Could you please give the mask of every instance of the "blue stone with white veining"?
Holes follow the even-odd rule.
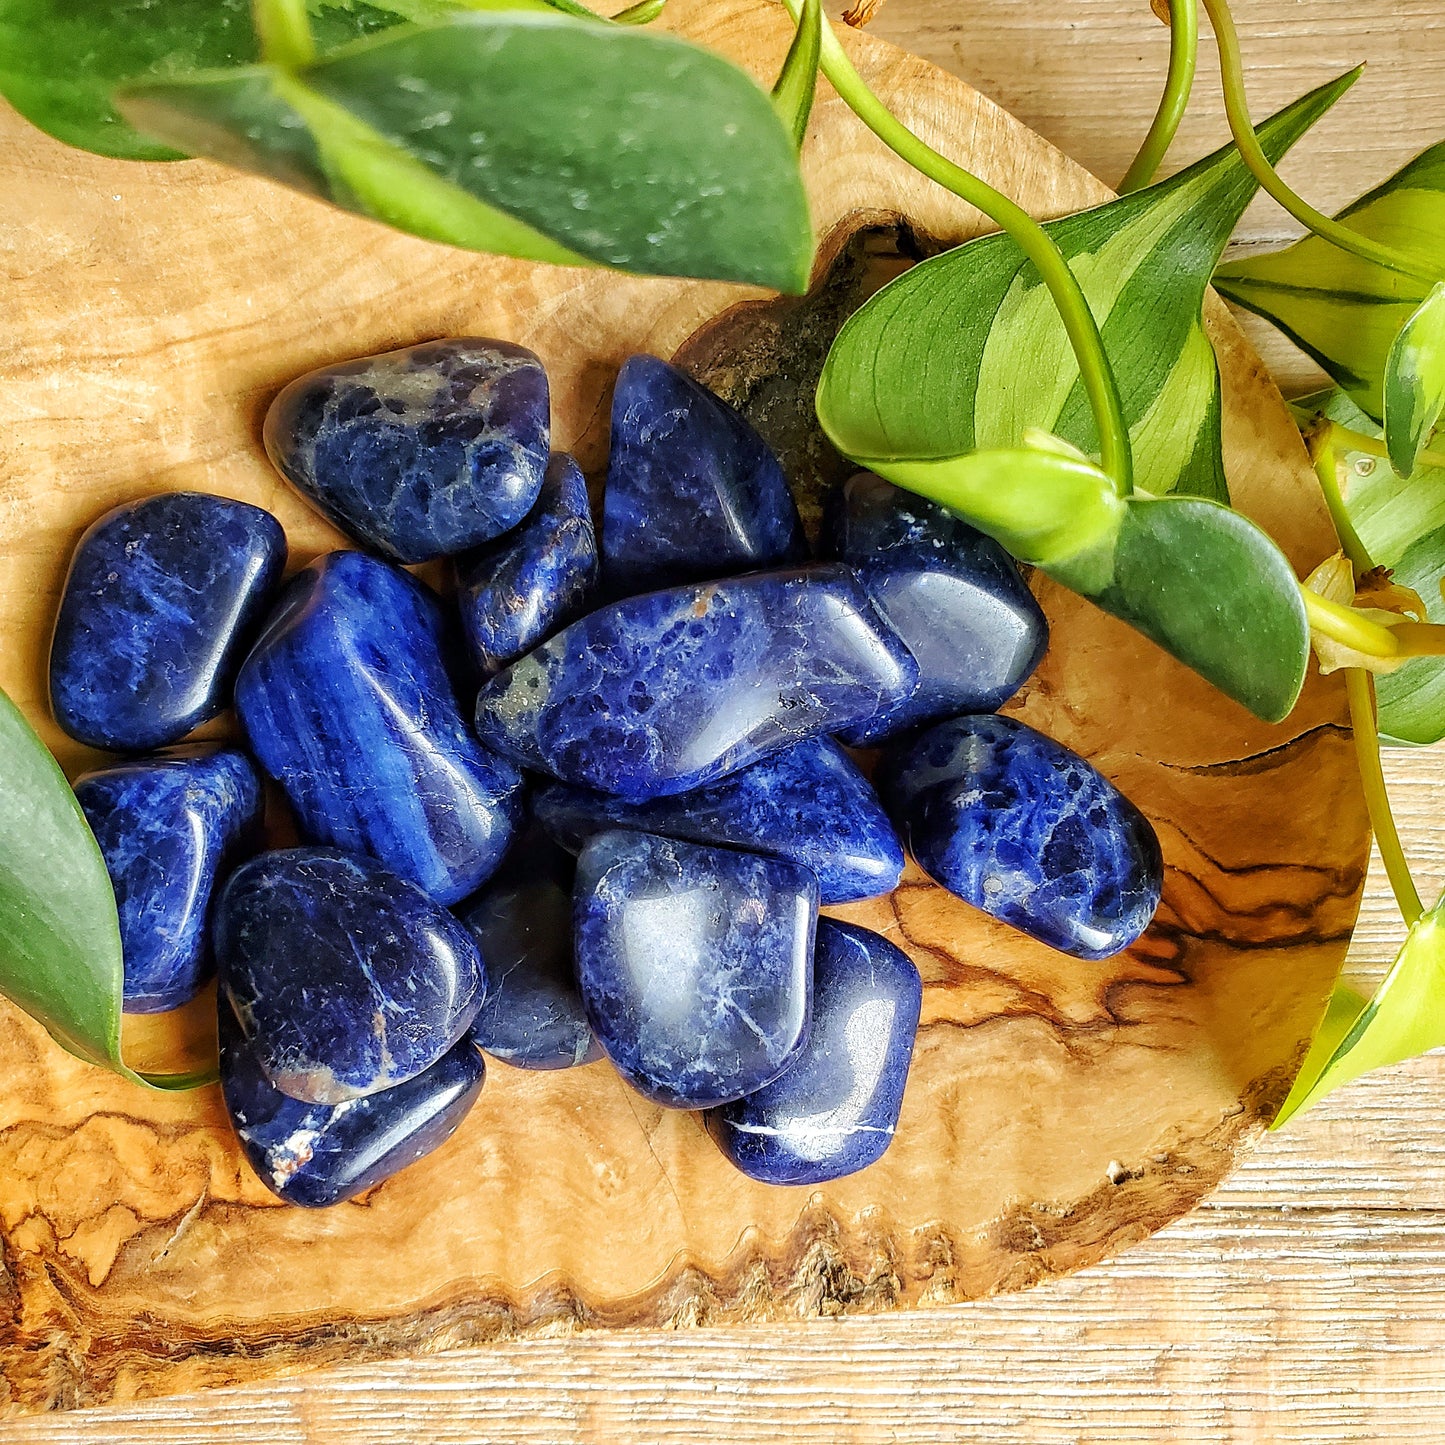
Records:
[[[824,565],[680,587],[619,601],[586,616],[491,680],[477,698],[477,728],[483,742],[527,767],[634,800],[679,793],[711,782],[796,741],[861,723],[912,693],[918,667],[845,566]]]
[[[465,551],[518,525],[536,500],[549,455],[549,388],[543,365],[531,350],[506,342],[477,337],[430,342],[318,369],[292,382],[273,401],[264,424],[264,443],[274,465],[312,504],[350,536],[398,561],[412,563]]]
[[[919,663],[919,684],[912,697],[842,735],[850,745],[875,745],[921,725],[959,714],[995,711],[1017,691],[1037,667],[1048,645],[1047,621],[1009,554],[995,542],[935,503],[901,489],[868,472],[853,476],[834,498],[828,521],[833,552],[855,569],[864,587]]]
[[[701,843],[715,843],[780,856],[807,867],[817,876],[822,904],[850,902],[890,892],[897,885],[904,863],[901,845],[870,784],[846,754],[828,738],[813,738],[800,741],[705,787],[664,798],[636,803],[592,790],[559,783],[546,784],[533,799],[536,816],[558,842],[576,853],[596,831],[619,826]]]
[[[240,1029],[232,1010],[223,998],[219,1006],[219,1052],[222,1095],[231,1122],[250,1166],[264,1184],[284,1202],[308,1208],[328,1207],[358,1195],[436,1150],[454,1133],[479,1095],[485,1075],[485,1063],[471,1042],[463,1040],[422,1073],[393,1088],[333,1105],[305,1103],[280,1092],[267,1078]]]
[[[172,492],[121,506],[101,517],[80,537],[64,587],[49,657],[50,700],[56,721],[68,735],[88,745],[134,753],[174,742],[228,706],[230,684],[243,647],[284,568],[287,552],[284,532],[274,516],[250,504],[193,492]]]
[[[486,1052],[516,1067],[551,1070],[592,1062],[603,1056],[588,1023],[577,986],[573,947],[572,906],[573,859],[535,826],[526,831],[495,876],[459,913],[487,960],[492,988],[472,1027],[472,1039]]]
[[[473,893],[500,863],[521,816],[522,778],[513,766],[480,746],[461,715],[447,670],[445,621],[438,600],[406,571],[365,554],[337,551],[315,561],[293,579],[236,679],[236,708],[256,758],[285,789],[305,838],[373,857],[447,904]]]
[[[885,757],[874,778],[884,802],[920,867],[935,881],[978,908],[1065,953],[1089,960],[1108,958],[1136,940],[1150,923],[1162,894],[1162,859],[1157,837],[1145,816],[1088,762],[1060,744],[1011,718],[975,715],[941,723]]]
[[[747,1176],[768,1184],[815,1185],[859,1171],[880,1159],[892,1140],[900,1112],[921,1009],[922,987],[918,970],[898,948],[877,933],[839,920],[819,919],[814,960],[813,1013],[810,1039],[794,1063],[778,1078],[760,1090],[707,1113],[706,1127],[725,1155]]]
[[[123,1007],[127,1013],[152,1013],[177,1008],[194,996],[213,970],[207,923],[216,878],[256,836],[262,813],[261,782],[251,761],[237,749],[183,748],[93,771],[76,780],[74,791],[101,851],[115,893],[124,964]]]
[[[406,1082],[436,1062],[465,1034],[489,990],[486,966],[470,932],[418,888],[371,860],[323,848],[298,848],[261,854],[229,877],[217,899],[213,936],[222,990],[268,1079],[285,1094],[309,1103],[336,1104]]]
[[[458,603],[471,656],[486,675],[494,673],[582,614],[598,579],[597,550],[585,479],[574,460],[565,453],[553,453],[537,503],[518,529],[457,559]]]
[[[685,1109],[708,1108],[741,1097],[768,1084],[791,1064],[808,1039],[813,949],[818,903],[816,882],[807,870],[784,860],[625,831],[595,834],[579,856],[574,898],[578,979],[589,1021],[607,1054],[627,1082],[661,1106]]]
[[[602,541],[604,579],[615,596],[801,561],[808,555],[801,522],[783,470],[765,441],[741,414],[673,365],[641,353],[623,364],[614,391],[608,473],[603,505]]]

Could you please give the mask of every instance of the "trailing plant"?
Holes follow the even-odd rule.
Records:
[[[1282,182],[1274,166],[1359,76],[1350,71],[1253,128],[1239,44],[1224,0],[1202,0],[1216,38],[1233,145],[1153,185],[1188,103],[1200,49],[1198,0],[1153,0],[1171,32],[1169,67],[1157,113],[1114,202],[1040,225],[1008,197],[914,135],[868,89],[814,0],[786,0],[796,33],[770,96],[722,58],[649,27],[663,0],[644,0],[608,20],[568,0],[169,0],[0,0],[0,90],[34,123],[65,142],[120,159],[208,156],[429,239],[546,262],[749,282],[797,293],[807,285],[814,247],[798,159],[820,73],[866,127],[918,170],[984,212],[1000,230],[918,265],[878,293],[842,327],[816,396],[820,424],[846,457],[953,509],[1026,560],[1133,625],[1261,718],[1278,721],[1292,710],[1310,663],[1344,669],[1370,815],[1409,932],[1393,969],[1372,1001],[1340,988],[1280,1121],[1362,1071],[1445,1041],[1445,900],[1425,910],[1399,847],[1380,768],[1379,737],[1423,744],[1445,738],[1445,445],[1435,435],[1445,404],[1445,144],[1432,148],[1335,217],[1324,216]],[[0,986],[82,1056],[119,1068],[116,916],[103,868],[62,776],[17,712],[0,711]],[[1272,539],[1230,506],[1220,444],[1220,379],[1201,313],[1210,278],[1229,298],[1266,316],[1317,359],[1338,386],[1296,405],[1343,551],[1301,583]],[[1260,187],[1308,231],[1282,252],[1219,264],[1233,226]]]

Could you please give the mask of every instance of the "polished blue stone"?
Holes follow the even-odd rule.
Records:
[[[144,751],[174,742],[229,705],[229,687],[243,648],[285,566],[287,551],[283,528],[269,513],[245,503],[193,492],[172,492],[122,506],[101,517],[80,538],[66,580],[50,651],[49,674],[51,705],[57,722],[71,737],[92,746],[123,752]]]
[[[769,1083],[791,1064],[808,1038],[814,936],[818,902],[816,882],[807,870],[785,860],[622,831],[595,834],[579,856],[574,896],[578,982],[594,1033],[625,1080],[657,1104],[680,1109],[708,1108],[741,1097]]]
[[[783,470],[765,441],[744,417],[680,370],[655,357],[643,354],[631,357],[619,372],[612,405],[610,454],[603,506],[603,575],[610,592],[623,595],[804,560],[808,552],[799,516]]]
[[[273,401],[264,424],[265,447],[276,468],[339,528],[372,548],[407,564],[461,552],[517,526],[536,500],[549,454],[549,387],[543,365],[530,350],[503,341],[467,338],[431,342],[318,369],[292,382]]]
[[[556,452],[551,459],[538,501],[522,525],[514,531],[457,559],[458,602],[471,656],[484,673],[493,674],[584,612],[598,575],[597,550],[585,479],[571,456]]]
[[[516,1067],[557,1070],[602,1058],[585,1014],[576,981],[572,920],[573,860],[535,826],[525,833],[494,877],[459,913],[486,958],[492,988],[472,1027],[472,1039],[486,1052]]]
[[[321,848],[298,848],[261,854],[230,875],[217,898],[213,934],[221,986],[265,1074],[279,1090],[304,1102],[334,1104],[401,1084],[431,1066],[463,1036],[485,999],[488,983],[485,964],[469,931],[420,890],[371,860]]]
[[[1047,621],[1011,557],[998,544],[940,506],[865,472],[853,476],[835,497],[828,520],[832,551],[852,566],[877,606],[917,660],[920,676],[914,695],[863,724],[843,732],[844,741],[854,745],[875,745],[921,725],[960,714],[995,711],[1017,691],[1037,667],[1048,645]]]
[[[971,904],[1065,953],[1091,960],[1107,958],[1131,944],[1150,923],[1162,893],[1162,860],[1157,836],[1144,815],[1089,763],[1053,740],[1012,719],[993,716],[960,717],[931,728],[910,745],[887,754],[874,777],[884,802],[920,867],[937,882]]]
[[[234,749],[181,748],[172,753],[130,761],[89,773],[76,780],[74,791],[99,846],[114,890],[124,959],[123,1010],[145,1014],[176,1008],[193,997],[212,971],[207,919],[217,874],[236,861],[238,851],[254,841],[262,816],[261,782],[248,757]]]
[[[619,601],[580,620],[491,680],[477,699],[477,729],[484,742],[525,765],[566,781],[637,799],[677,793],[709,783],[795,741],[863,722],[912,693],[918,674],[912,656],[882,620],[848,568],[833,564],[692,585]]]
[[[823,1183],[861,1170],[880,1158],[893,1138],[903,1098],[921,1008],[922,988],[919,972],[905,954],[880,935],[843,921],[820,919],[814,961],[813,1013],[810,1039],[794,1063],[778,1078],[757,1092],[707,1113],[707,1128],[724,1153],[746,1176],[770,1184],[809,1185]]]
[[[365,1097],[333,1105],[300,1102],[279,1091],[267,1078],[225,1000],[219,1006],[220,1075],[224,1104],[249,1164],[263,1183],[285,1202],[309,1208],[327,1207],[358,1195],[434,1151],[450,1137],[470,1109],[482,1087],[486,1065],[473,1045],[464,1040],[410,1081]]]
[[[870,784],[844,752],[828,738],[800,741],[706,787],[652,801],[632,802],[607,794],[556,782],[543,787],[533,800],[536,816],[558,842],[576,853],[594,832],[618,826],[703,843],[715,843],[780,856],[809,868],[818,880],[822,904],[845,903],[890,892],[898,882],[904,862],[901,845]]]
[[[458,709],[444,657],[445,627],[439,602],[414,577],[390,564],[356,552],[336,552],[317,560],[293,579],[237,678],[236,707],[255,756],[286,791],[305,838],[374,857],[447,904],[461,900],[478,887],[500,862],[520,818],[522,781],[517,769],[479,746]]]

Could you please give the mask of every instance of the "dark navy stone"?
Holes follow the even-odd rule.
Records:
[[[231,874],[218,897],[213,932],[222,988],[265,1074],[281,1092],[309,1103],[337,1104],[406,1082],[433,1064],[465,1034],[488,992],[485,964],[469,931],[420,890],[371,860],[320,848],[299,848],[262,854]]]
[[[549,389],[543,365],[531,350],[499,340],[466,338],[432,342],[318,369],[292,382],[273,401],[264,424],[264,443],[274,466],[321,511],[347,534],[399,561],[412,563],[461,552],[517,526],[536,500],[549,455]]]
[[[792,1063],[808,1039],[813,949],[818,900],[816,882],[806,869],[782,860],[619,830],[594,835],[579,857],[574,898],[579,987],[595,1034],[625,1080],[659,1105],[685,1109],[709,1108],[741,1097],[770,1083]]]
[[[491,986],[486,1000],[472,1027],[472,1040],[488,1053],[516,1067],[537,1069],[558,1069],[591,1062],[603,1056],[588,1024],[576,981],[573,944],[572,909],[573,860],[536,827],[530,828],[489,883],[460,913],[463,921],[473,934],[487,963]]]
[[[1162,889],[1162,859],[1155,831],[1141,812],[1089,763],[1055,741],[1014,720],[999,716],[961,717],[935,726],[910,745],[886,755],[875,778],[884,802],[920,867],[939,884],[978,908],[1069,955],[1092,960],[1110,957],[1140,937],[1155,913]]]
[[[828,738],[800,741],[706,787],[652,801],[632,802],[592,790],[554,782],[541,789],[533,802],[536,816],[558,842],[575,853],[597,831],[618,826],[703,843],[721,844],[779,856],[808,867],[817,877],[822,904],[843,903],[888,893],[897,885],[904,861],[901,845],[870,784],[843,751]]]
[[[759,1091],[709,1112],[705,1124],[724,1154],[747,1176],[769,1184],[814,1185],[857,1172],[880,1159],[893,1137],[901,1107],[921,1008],[922,984],[916,967],[898,948],[876,933],[841,921],[820,918],[814,962],[813,1013],[810,1041],[785,1073]]]
[[[67,577],[51,646],[49,672],[51,706],[58,725],[73,738],[92,746],[123,752],[148,750],[174,742],[228,706],[230,684],[243,647],[286,563],[286,535],[274,516],[249,504],[193,492],[174,492],[127,504],[104,515],[80,537]]]
[[[285,1202],[310,1208],[327,1207],[358,1195],[435,1150],[451,1136],[476,1100],[484,1080],[485,1064],[473,1045],[464,1040],[418,1076],[396,1087],[334,1105],[310,1104],[290,1098],[270,1083],[245,1039],[229,1005],[222,999],[219,1008],[220,1073],[224,1103],[249,1164],[263,1183]]]
[[[853,567],[870,596],[918,662],[921,677],[913,696],[862,725],[845,731],[843,740],[855,746],[874,745],[923,724],[960,714],[996,711],[1019,689],[1036,668],[1048,645],[1047,621],[1011,557],[1001,546],[936,504],[899,488],[868,472],[851,477],[834,500],[829,521],[833,551]]]
[[[619,601],[580,620],[494,678],[477,698],[477,729],[484,742],[527,766],[567,781],[639,800],[702,786],[795,741],[863,722],[912,693],[917,679],[917,664],[877,613],[850,570],[833,564],[682,587]]]
[[[585,478],[570,455],[554,453],[536,504],[524,523],[513,532],[458,559],[458,604],[471,655],[485,674],[492,674],[583,613],[597,579],[598,559]]]
[[[174,753],[139,759],[89,773],[78,779],[73,788],[98,843],[115,892],[124,961],[124,1011],[149,1014],[179,1007],[196,994],[213,969],[208,932],[209,909],[217,874],[236,861],[237,851],[254,840],[262,816],[261,780],[245,755],[234,749],[177,749]]]
[[[305,838],[372,856],[447,904],[473,892],[499,864],[520,818],[522,781],[517,769],[480,747],[458,709],[444,659],[445,625],[438,600],[407,572],[364,554],[338,551],[317,560],[293,579],[236,680],[236,708],[257,759],[288,795]]]
[[[764,440],[741,414],[678,369],[650,355],[634,355],[621,368],[614,393],[608,473],[603,506],[603,572],[610,592],[622,595],[804,560],[808,553],[799,515],[782,468]]]

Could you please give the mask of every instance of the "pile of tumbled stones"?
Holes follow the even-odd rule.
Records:
[[[608,1057],[628,1084],[661,1106],[698,1111],[724,1155],[755,1180],[811,1185],[872,1164],[894,1135],[920,1013],[921,979],[908,957],[882,936],[818,911],[893,890],[909,850],[927,875],[980,909],[1080,959],[1100,959],[1132,943],[1153,916],[1162,883],[1159,845],[1144,816],[1082,758],[997,710],[1031,674],[1047,645],[1046,621],[1009,556],[944,510],[862,473],[839,490],[814,562],[780,463],[743,416],[666,362],[635,355],[617,377],[599,550],[585,480],[572,458],[549,450],[549,382],[536,355],[508,343],[464,338],[326,367],[287,386],[265,419],[266,450],[282,475],[363,548],[320,556],[279,590],[287,544],[276,518],[251,504],[190,492],[156,495],[105,514],[80,539],[65,587],[49,661],[53,713],[72,738],[129,756],[75,783],[113,881],[121,918],[127,1010],[164,1011],[191,999],[217,967],[220,1064],[224,1100],[249,1162],[282,1200],[318,1207],[353,1196],[443,1143],[479,1094],[486,1053],[521,1068],[555,1069]],[[278,783],[304,846],[260,852],[264,775]],[[172,746],[232,704],[246,746]],[[453,557],[454,608],[404,567]],[[842,746],[884,748],[873,787]],[[477,694],[471,724],[457,700]]]

